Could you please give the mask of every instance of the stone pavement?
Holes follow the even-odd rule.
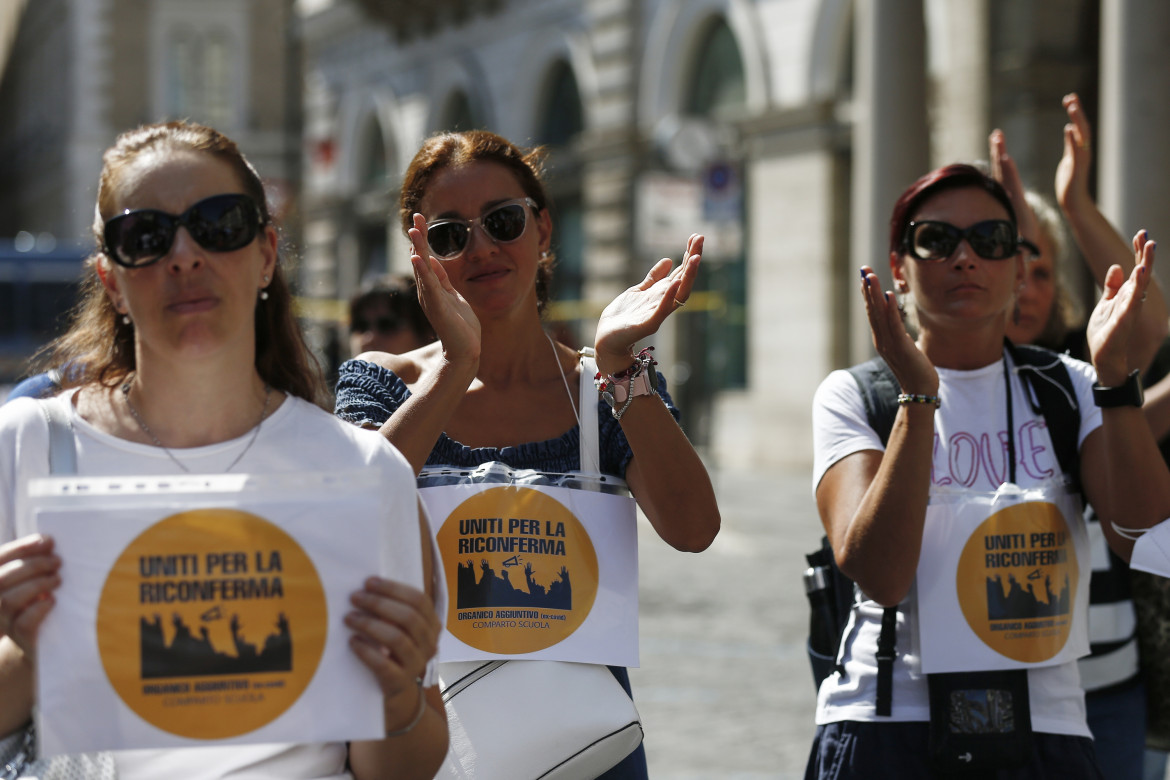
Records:
[[[651,778],[655,780],[782,780],[801,778],[814,729],[815,693],[804,647],[809,615],[801,577],[805,567],[804,554],[819,545],[821,531],[810,489],[808,470],[757,474],[725,470],[711,472],[722,516],[722,530],[711,548],[698,555],[677,552],[661,541],[643,518],[639,525],[641,668],[630,670],[635,701],[642,716]]]

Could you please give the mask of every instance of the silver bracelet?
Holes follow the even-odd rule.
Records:
[[[426,709],[426,699],[423,687],[423,681],[421,677],[416,677],[416,684],[419,695],[419,705],[418,709],[410,723],[400,729],[386,732],[385,737],[395,737],[404,735],[412,731],[421,721]]]

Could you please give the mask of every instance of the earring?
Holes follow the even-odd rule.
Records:
[[[549,251],[547,250],[542,250],[540,255],[542,259],[547,259],[549,256]]]
[[[124,325],[131,325],[132,321],[128,313],[122,315],[121,320]]]
[[[262,288],[259,293],[259,300],[265,301],[269,299],[269,294],[267,290]]]

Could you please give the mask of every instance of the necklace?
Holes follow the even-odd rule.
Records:
[[[558,368],[573,410],[579,429],[581,426],[581,420],[577,410],[577,405],[569,386],[565,372],[555,345],[550,335],[546,331],[545,335],[549,342],[554,354],[554,358],[557,362]]]
[[[180,467],[183,472],[190,473],[190,469],[177,458],[172,451],[163,444],[151,430],[130,400],[131,381],[122,385],[121,390],[128,409],[142,430],[152,441],[154,445],[162,449],[176,465]],[[264,404],[258,420],[253,430],[252,436],[245,447],[227,467],[224,471],[229,473],[250,449],[257,439],[268,408],[271,392],[271,387],[265,384],[265,391]]]

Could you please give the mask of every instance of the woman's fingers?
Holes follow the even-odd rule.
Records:
[[[438,637],[441,626],[430,599],[421,591],[399,583],[379,578],[369,578],[362,590],[351,595],[351,602],[356,609],[345,616],[345,623],[355,632],[351,644],[359,655],[377,673],[391,673],[391,666],[399,668],[412,679],[423,675],[427,664],[437,650]]]
[[[53,545],[51,538],[34,535],[16,540],[0,546],[0,636],[9,635],[27,652],[31,652],[38,627],[54,603],[52,591],[60,585],[60,559],[52,553]]]

